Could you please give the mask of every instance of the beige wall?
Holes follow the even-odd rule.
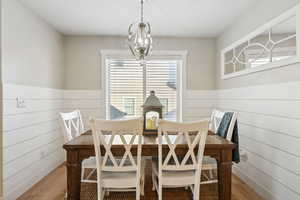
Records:
[[[220,80],[220,51],[227,46],[253,31],[258,27],[269,21],[295,5],[300,2],[300,0],[261,0],[255,7],[251,8],[242,16],[217,39],[217,53],[216,87],[220,89],[225,88],[234,88],[241,87],[264,84],[268,84],[284,82],[300,80],[300,64],[296,64],[284,67],[261,72],[250,74],[243,76],[238,77],[225,80]],[[271,6],[272,4],[272,9],[265,9]]]
[[[4,83],[11,83],[35,86],[55,88],[63,88],[63,78],[64,74],[63,61],[63,47],[62,36],[50,26],[16,0],[3,0],[2,7],[2,52],[3,56],[2,65],[3,79]]]
[[[126,37],[100,36],[64,36],[65,58],[65,89],[101,89],[101,64],[100,49],[128,49],[125,41]],[[187,50],[188,54],[186,70],[187,72],[187,88],[190,89],[200,89],[198,90],[214,89],[215,87],[215,39],[207,38],[190,38],[154,37],[154,50]]]

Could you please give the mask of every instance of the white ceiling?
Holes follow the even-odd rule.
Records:
[[[151,23],[153,35],[174,36],[200,36],[213,37],[221,34],[224,29],[231,24],[243,13],[253,6],[259,0],[146,0],[145,5],[145,19]],[[139,0],[19,0],[51,24],[59,31],[65,34],[80,35],[126,35],[129,24],[139,19]]]

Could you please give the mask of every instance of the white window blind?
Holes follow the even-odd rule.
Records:
[[[154,60],[146,61],[146,67],[142,66],[139,61],[128,59],[108,59],[107,62],[108,78],[107,96],[108,104],[107,102],[108,117],[110,119],[122,119],[132,117],[138,117],[142,116],[142,106],[144,102],[144,98],[149,96],[151,90],[155,91],[157,97],[161,99],[161,103],[164,105],[163,114],[164,119],[176,121],[178,118],[178,113],[177,109],[178,103],[177,97],[178,95],[177,78],[178,60]]]

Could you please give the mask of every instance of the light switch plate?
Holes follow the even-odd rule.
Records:
[[[17,108],[26,108],[26,103],[24,99],[20,97],[17,97],[16,102],[17,100]]]

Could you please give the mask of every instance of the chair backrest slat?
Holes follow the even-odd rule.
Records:
[[[178,171],[183,170],[201,170],[203,156],[206,139],[208,132],[208,128],[209,122],[208,120],[196,122],[188,123],[179,123],[162,120],[160,120],[158,124],[159,156],[159,170],[174,170]],[[176,153],[176,147],[179,145],[185,144],[188,146],[188,150],[186,154],[182,157],[178,157]],[[166,143],[168,148],[167,156],[163,157],[162,145]],[[198,151],[195,155],[195,149],[198,148]],[[174,163],[169,163],[173,160],[170,159],[174,159]]]
[[[140,167],[141,153],[142,137],[143,127],[143,123],[142,119],[123,120],[117,121],[109,120],[91,119],[90,122],[92,128],[92,132],[93,136],[96,155],[97,165],[100,171],[137,171]],[[123,155],[114,156],[112,150],[112,146],[118,138],[118,145],[122,147],[124,151]],[[137,145],[137,159],[135,160],[132,154],[131,149],[133,145]],[[100,145],[104,145],[103,146],[106,151],[101,153]]]
[[[214,109],[212,112],[209,126],[209,130],[215,133],[217,133],[219,127],[224,115],[225,115],[226,112]],[[237,113],[232,111],[228,111],[228,112],[232,112],[233,114],[231,119],[230,124],[227,131],[226,138],[227,140],[231,141],[233,133],[233,131],[235,124],[237,120]]]
[[[220,124],[225,113],[226,112],[223,112],[219,110],[214,109],[212,112],[210,120],[209,129],[211,131],[215,133],[216,133]]]
[[[67,142],[81,135],[84,131],[84,126],[82,121],[82,117],[80,111],[81,110],[74,110],[74,111],[67,113],[60,113],[60,119],[61,125],[63,129],[64,138],[65,142]]]

